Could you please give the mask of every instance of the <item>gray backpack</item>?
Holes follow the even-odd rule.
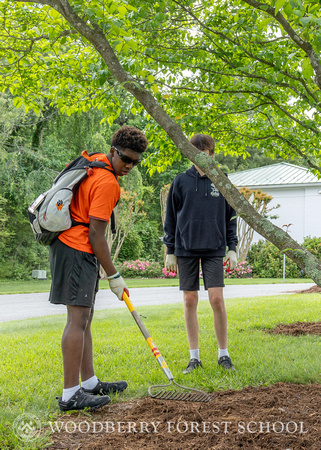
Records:
[[[73,196],[80,183],[87,177],[94,168],[103,168],[114,174],[115,178],[117,179],[115,172],[110,169],[106,163],[97,160],[91,161],[87,158],[100,153],[92,153],[88,155],[87,152],[83,152],[81,156],[72,161],[55,179],[52,186],[49,190],[42,194],[32,203],[28,209],[29,221],[36,241],[43,245],[49,245],[58,237],[61,232],[78,225],[89,227],[88,223],[75,222],[72,218],[70,212],[70,204]],[[111,224],[114,229],[114,217],[112,213]]]

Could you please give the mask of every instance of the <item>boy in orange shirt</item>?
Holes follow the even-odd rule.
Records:
[[[113,210],[120,196],[120,188],[118,184],[118,177],[127,175],[132,168],[140,162],[141,154],[147,149],[148,141],[141,131],[131,126],[124,126],[116,132],[112,138],[110,152],[106,155],[95,155],[94,158],[106,163],[108,170],[101,168],[94,168],[93,173],[82,182],[73,197],[70,207],[71,214],[74,221],[88,224],[88,227],[80,224],[61,233],[51,246],[49,251],[52,282],[49,301],[54,304],[65,304],[67,308],[67,323],[62,338],[62,347],[64,378],[64,387],[62,397],[58,397],[58,403],[61,411],[80,410],[88,407],[94,410],[110,402],[109,394],[123,391],[127,386],[126,381],[110,382],[102,382],[95,375],[93,364],[91,325],[94,309],[95,296],[98,290],[99,264],[103,267],[107,275],[111,290],[121,301],[124,290],[129,294],[126,284],[113,264],[105,236],[105,231]],[[79,383],[79,375],[81,379],[81,387]]]

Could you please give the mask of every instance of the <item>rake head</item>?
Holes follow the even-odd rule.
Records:
[[[148,388],[148,392],[151,397],[156,399],[188,401],[189,402],[207,402],[211,401],[214,397],[200,390],[180,385],[173,380],[169,384],[163,385],[153,385]],[[172,383],[179,387],[181,390],[171,390],[165,389],[172,385]],[[152,390],[156,390],[157,389],[159,390],[152,392]],[[159,388],[165,388],[160,390]]]

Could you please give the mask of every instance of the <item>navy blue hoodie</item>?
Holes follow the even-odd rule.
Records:
[[[236,212],[227,202],[219,191],[206,175],[201,176],[194,166],[185,172],[176,176],[169,190],[164,228],[165,234],[163,241],[168,250],[168,254],[174,254],[178,256],[213,256],[224,257],[226,252],[226,245],[231,250],[235,251],[238,240],[236,233],[237,227]]]

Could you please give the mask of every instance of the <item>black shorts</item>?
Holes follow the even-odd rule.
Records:
[[[199,291],[200,263],[201,265],[205,289],[216,287],[224,287],[223,257],[177,257],[180,290],[187,291]]]
[[[58,239],[49,247],[50,266],[52,281],[49,301],[54,304],[62,304],[76,306],[93,307],[95,300],[95,296],[98,291],[99,273],[99,265],[96,257],[92,254],[74,249],[64,244]]]

